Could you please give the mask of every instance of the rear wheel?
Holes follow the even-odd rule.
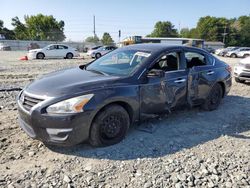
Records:
[[[220,104],[223,94],[223,92],[222,88],[220,84],[216,83],[212,88],[208,96],[203,105],[202,104],[203,109],[210,111],[217,109]]]
[[[73,54],[71,53],[67,53],[66,58],[68,59],[72,59],[73,58]]]
[[[246,80],[242,80],[236,77],[235,76],[235,81],[238,83],[244,83],[245,81]]]
[[[38,53],[36,57],[38,59],[44,59],[45,55],[42,53]]]
[[[122,106],[116,105],[110,105],[100,112],[94,120],[90,131],[90,137],[89,141],[91,145],[96,146],[106,146],[115,144],[120,142],[125,137],[130,124],[130,120],[129,116],[127,112]]]
[[[245,58],[249,56],[250,56],[249,54],[244,54],[243,58]]]

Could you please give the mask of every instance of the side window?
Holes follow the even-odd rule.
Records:
[[[51,45],[50,47],[49,45],[49,50],[53,50],[57,49],[57,45]]]
[[[185,57],[187,65],[187,68],[191,68],[195,66],[202,66],[207,65],[206,58],[204,55],[196,52],[185,52]]]
[[[165,72],[170,71],[174,71],[179,69],[180,59],[179,53],[175,52],[170,52],[172,53],[168,53],[164,55],[156,62],[152,68],[153,69],[159,69],[165,71]]]
[[[68,47],[63,45],[58,45],[58,49],[68,49]]]

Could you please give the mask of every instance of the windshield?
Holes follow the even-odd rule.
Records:
[[[121,51],[114,51],[98,59],[92,63],[88,66],[87,66],[86,70],[98,72],[110,75],[113,75],[126,76],[130,74],[136,70],[141,64],[145,62],[147,58],[151,55],[149,52],[144,52],[136,50],[125,50]]]

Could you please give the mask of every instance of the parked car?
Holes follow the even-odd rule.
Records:
[[[42,141],[48,144],[67,145],[67,146],[77,144],[87,140],[94,146],[105,146],[115,144],[121,141],[125,136],[130,126],[135,122],[137,122],[156,114],[160,114],[168,112],[177,107],[187,105],[190,107],[200,105],[206,110],[213,110],[217,109],[222,99],[229,92],[231,85],[231,67],[204,50],[196,48],[180,46],[167,46],[163,44],[138,44],[136,45],[131,45],[115,50],[92,62],[81,66],[48,74],[25,87],[19,94],[17,98],[18,110],[21,128],[31,137]]]
[[[250,47],[242,47],[240,48],[239,48],[235,50],[228,51],[226,54],[227,57],[236,58],[238,57],[237,54],[242,51],[245,51],[250,50]]]
[[[228,47],[223,50],[219,52],[221,53],[217,54],[220,56],[226,56],[227,53],[238,49],[240,47]]]
[[[237,57],[244,58],[248,57],[249,55],[250,57],[250,49],[247,50],[238,52],[237,55]]]
[[[215,54],[217,55],[221,54],[219,53],[221,52],[226,48],[220,48],[215,50]]]
[[[0,43],[0,51],[11,51],[11,47],[7,44],[3,43]]]
[[[74,57],[79,57],[80,55],[77,49],[75,48],[73,48],[63,44],[52,44],[40,49],[29,50],[28,55],[27,53],[28,59],[36,59],[53,58],[64,58],[71,59]]]
[[[96,58],[97,59],[106,54],[116,49],[116,47],[114,46],[104,46],[99,48],[95,50],[93,50],[90,54],[90,55],[92,58]]]
[[[215,53],[215,49],[211,47],[208,47],[204,49],[210,53]]]
[[[89,55],[89,57],[92,53],[94,51],[103,46],[96,46],[94,47],[93,47],[87,50],[87,55]]]
[[[247,57],[247,58],[240,60],[240,61],[234,68],[234,73],[235,81],[240,83],[244,83],[246,81],[250,81],[250,57]]]

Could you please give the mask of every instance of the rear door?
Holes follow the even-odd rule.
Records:
[[[188,76],[188,95],[187,99],[189,104],[192,105],[200,104],[205,99],[206,99],[212,86],[216,80],[218,75],[217,71],[219,71],[214,68],[215,59],[211,56],[201,51],[193,49],[186,49],[184,53],[185,59],[186,59],[187,69],[189,73]]]
[[[68,47],[63,45],[58,45],[57,53],[57,57],[66,57],[66,55],[68,51]]]
[[[187,90],[187,85],[188,71],[184,68],[185,60],[184,62],[182,51],[178,49],[169,51],[160,56],[152,65],[149,69],[148,72],[155,70],[160,70],[164,71],[164,76],[162,77],[147,76],[145,83],[140,86],[141,106],[141,114],[142,118],[151,114],[155,114],[164,113],[168,111],[172,108],[176,106],[184,104],[186,102]]]

